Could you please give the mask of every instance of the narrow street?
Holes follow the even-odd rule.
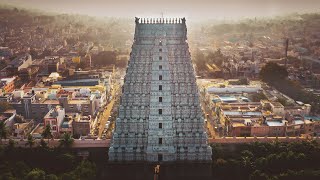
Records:
[[[98,128],[98,136],[100,139],[102,135],[105,128],[105,125],[108,119],[111,114],[111,112],[113,108],[115,102],[117,98],[116,95],[117,97],[116,93],[117,93],[119,89],[119,85],[115,84],[113,89],[111,93],[112,99],[105,109],[102,114],[99,118],[98,122],[100,122],[100,124]]]
[[[200,93],[201,98],[200,98],[202,109],[205,115],[205,118],[207,121],[205,125],[208,131],[211,138],[215,138],[215,123],[214,121],[215,117],[214,113],[211,108],[210,105],[210,99],[207,97],[202,93]]]

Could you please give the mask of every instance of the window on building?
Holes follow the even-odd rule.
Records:
[[[162,91],[162,85],[159,85],[159,91]]]
[[[162,65],[159,65],[159,70],[162,70]]]
[[[162,80],[162,75],[159,75],[159,80]]]
[[[162,60],[162,56],[159,56],[159,60]]]
[[[160,47],[159,52],[162,52],[162,49]]]
[[[159,102],[162,102],[162,97],[159,97]]]
[[[161,115],[162,115],[162,109],[158,109],[158,114]]]
[[[162,41],[159,41],[159,46],[162,46]]]
[[[162,123],[159,123],[159,129],[162,129]]]
[[[163,161],[163,155],[162,154],[158,154],[158,161]]]
[[[164,143],[162,142],[162,138],[159,138],[158,143],[159,141],[159,145],[160,144]]]

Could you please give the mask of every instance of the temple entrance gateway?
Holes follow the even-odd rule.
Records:
[[[117,119],[109,153],[109,161],[148,161],[152,162],[181,161],[189,160],[194,161],[211,161],[211,148],[207,143],[207,135],[204,128],[204,120],[201,109],[195,75],[190,55],[187,39],[187,31],[185,18],[168,18],[146,19],[135,18],[136,23],[134,41],[128,65],[119,108],[119,115]]]

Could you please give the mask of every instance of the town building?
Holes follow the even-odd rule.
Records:
[[[106,88],[102,86],[96,86],[74,87],[62,87],[59,85],[53,85],[49,87],[39,88],[32,88],[32,90],[26,93],[22,90],[16,90],[11,93],[6,93],[0,96],[0,101],[6,101],[16,109],[17,113],[29,119],[36,119],[40,120],[54,107],[60,105],[65,108],[65,112],[71,112],[78,113],[80,112],[84,115],[90,115],[95,117],[100,108],[106,104]]]
[[[7,93],[8,93],[12,92],[15,88],[15,83],[16,77],[13,77],[9,78],[2,78],[0,81],[0,94]]]
[[[86,116],[76,115],[78,116],[73,116],[72,121],[73,136],[76,137],[86,136],[90,134],[90,131],[93,124],[93,118],[92,120],[91,116]]]
[[[20,56],[19,56],[10,62],[9,62],[7,66],[7,70],[9,75],[13,75],[17,74],[17,72],[24,68],[27,68],[32,65],[32,58],[30,54],[25,54]]]
[[[0,121],[4,122],[5,126],[10,129],[12,128],[14,123],[15,123],[16,112],[17,111],[13,109],[9,109],[4,112],[1,112],[0,115]]]
[[[34,121],[32,120],[26,120],[26,121],[18,123],[14,123],[13,128],[13,137],[18,138],[24,139],[27,138],[28,134],[33,130],[34,126]]]
[[[64,120],[65,116],[65,110],[64,108],[60,106],[55,106],[57,107],[52,108],[45,116],[43,120],[45,128],[48,124],[50,127],[51,132],[54,136],[58,137],[60,133],[60,129],[62,128],[62,124]]]
[[[39,123],[30,133],[32,137],[36,139],[40,139],[42,138],[42,134],[45,129],[44,123]]]

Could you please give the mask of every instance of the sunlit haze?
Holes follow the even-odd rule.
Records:
[[[154,0],[0,0],[1,3],[20,7],[37,9],[50,12],[58,12],[69,13],[86,14],[94,16],[116,16],[121,17],[144,16],[155,16],[160,17],[162,13],[166,16],[185,16],[194,20],[199,19],[235,19],[247,17],[274,16],[297,12],[317,12],[320,8],[320,0],[173,0],[160,0],[162,1]]]

